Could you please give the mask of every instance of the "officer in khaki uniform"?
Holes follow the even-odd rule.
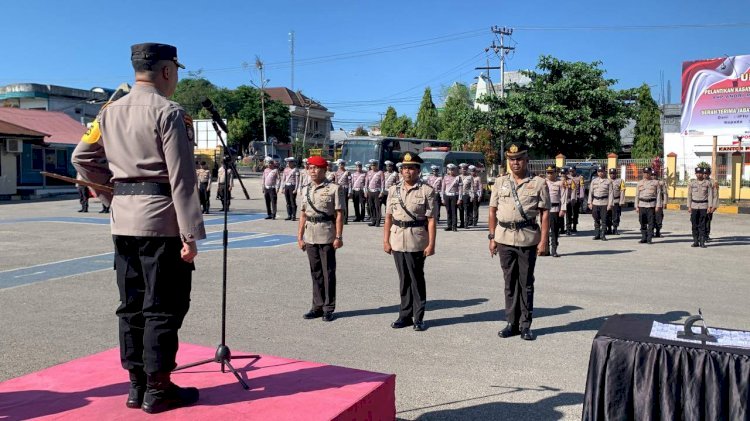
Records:
[[[425,259],[435,253],[436,222],[433,214],[436,194],[434,189],[420,180],[420,171],[423,160],[418,156],[408,152],[403,155],[401,174],[403,181],[389,190],[384,228],[383,243],[384,251],[393,255],[399,276],[401,303],[398,319],[391,324],[391,328],[402,328],[413,324],[415,332],[425,330],[423,319],[426,301],[426,288],[424,274]]]
[[[713,209],[707,214],[706,225],[706,236],[705,241],[710,243],[711,239],[710,235],[711,233],[711,225],[714,213],[718,208],[720,203],[719,198],[719,184],[717,180],[711,178],[711,167],[707,165],[703,167],[704,169],[705,179],[708,180],[711,184],[713,192],[713,203],[710,207]]]
[[[654,226],[655,232],[654,237],[659,238],[661,237],[661,230],[663,225],[664,213],[664,208],[668,202],[668,189],[666,184],[663,178],[658,178],[657,180],[659,184],[662,197],[661,200],[663,206],[655,212],[655,221]]]
[[[231,193],[233,186],[234,175],[232,169],[225,164],[224,164],[217,170],[217,198],[222,203],[221,212],[228,211],[230,206],[231,198],[232,198]],[[226,180],[226,190],[225,187],[225,178]]]
[[[604,228],[606,221],[608,212],[612,209],[614,197],[614,192],[612,182],[606,175],[606,169],[602,166],[597,166],[597,177],[591,181],[590,186],[588,200],[588,207],[592,212],[592,216],[594,220],[595,235],[593,239],[605,241],[607,240]]]
[[[559,257],[557,250],[559,243],[560,228],[564,225],[564,220],[566,212],[565,204],[567,203],[569,189],[565,180],[559,180],[556,173],[557,168],[553,165],[546,166],[546,173],[547,177],[546,182],[550,198],[549,220],[550,232],[550,252],[543,255],[551,254],[554,257]]]
[[[196,175],[198,183],[200,202],[203,214],[208,214],[210,205],[210,194],[211,174],[209,170],[205,161],[201,161],[199,169],[196,170]]]
[[[313,297],[311,310],[303,316],[306,320],[321,317],[323,321],[331,322],[334,318],[333,313],[335,309],[336,289],[336,260],[335,251],[343,246],[343,193],[340,186],[326,179],[327,161],[318,155],[308,158],[308,173],[310,177],[310,183],[302,188],[298,232],[298,244],[300,249],[307,252],[312,277]]]
[[[643,179],[639,181],[636,187],[635,208],[639,218],[641,233],[641,239],[638,243],[646,243],[651,244],[655,221],[655,213],[656,209],[661,209],[662,205],[662,199],[661,188],[657,180],[652,179],[653,170],[650,166],[643,169]]]
[[[530,177],[527,170],[528,162],[528,146],[520,143],[512,142],[505,153],[511,169],[510,174],[497,178],[493,185],[489,206],[489,251],[492,256],[498,253],[503,272],[505,288],[505,306],[507,326],[497,334],[503,338],[519,335],[525,340],[534,340],[535,337],[530,328],[532,320],[534,288],[534,271],[537,254],[546,254],[548,240],[550,199],[546,181],[537,177]]]
[[[687,201],[688,210],[692,227],[692,234],[693,240],[692,247],[697,247],[706,248],[706,241],[707,235],[706,224],[709,214],[713,212],[714,197],[713,193],[712,182],[706,179],[707,172],[705,168],[699,167],[695,167],[695,173],[697,179],[691,180],[688,186]]]
[[[205,230],[199,202],[193,154],[194,144],[190,119],[178,104],[167,99],[174,93],[178,78],[178,68],[185,68],[177,60],[177,48],[163,44],[148,43],[132,45],[131,58],[137,80],[129,94],[106,107],[98,118],[98,130],[88,131],[73,153],[72,163],[85,180],[102,184],[113,184],[114,195],[99,193],[103,203],[112,206],[111,228],[115,250],[115,267],[121,303],[116,312],[119,318],[119,335],[122,366],[130,373],[130,389],[126,405],[131,408],[142,408],[145,412],[154,413],[193,403],[198,400],[198,390],[194,388],[181,388],[171,383],[170,373],[176,367],[175,358],[178,348],[178,331],[189,308],[193,260],[197,254],[196,241],[205,238]]]
[[[607,224],[607,229],[606,233],[609,234],[618,235],[618,227],[620,222],[622,205],[624,207],[625,199],[625,192],[626,188],[625,181],[621,178],[617,177],[617,168],[609,168],[609,175],[612,181],[614,202],[613,200],[613,208],[608,212],[606,224]]]

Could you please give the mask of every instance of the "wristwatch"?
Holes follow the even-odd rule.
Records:
[[[487,237],[488,239],[489,240],[494,240],[495,236],[494,233],[490,233],[490,235],[489,233]]]
[[[341,236],[336,236],[335,239],[338,240],[343,241],[343,237]]]

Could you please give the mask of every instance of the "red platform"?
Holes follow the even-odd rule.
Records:
[[[235,360],[234,364],[252,388],[248,391],[243,390],[232,373],[220,373],[220,364],[213,363],[175,373],[171,376],[176,384],[194,386],[200,389],[201,399],[196,405],[155,415],[148,415],[139,410],[125,408],[125,402],[128,388],[127,373],[119,366],[119,350],[114,349],[59,365],[44,370],[0,383],[0,421],[36,419],[115,420],[154,419],[177,420],[235,420],[395,420],[395,375],[376,373],[340,367],[263,355],[259,361],[246,366],[250,360]],[[178,359],[178,363],[187,363],[212,357],[216,349],[181,343]]]

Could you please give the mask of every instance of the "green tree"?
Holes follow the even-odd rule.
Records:
[[[498,152],[497,148],[493,145],[492,138],[492,133],[486,129],[481,129],[476,132],[473,140],[465,145],[465,150],[484,153],[485,161],[487,166],[493,165],[497,162]]]
[[[395,136],[403,138],[406,137],[410,137],[414,136],[414,124],[411,118],[404,114],[398,117],[396,124]]]
[[[175,92],[171,99],[179,104],[185,109],[186,113],[196,118],[209,118],[210,116],[206,110],[202,108],[201,101],[205,98],[210,98],[215,96],[219,89],[206,79],[200,78],[195,79],[189,78],[179,80]]]
[[[383,136],[397,136],[399,127],[398,122],[398,118],[397,113],[394,107],[389,106],[386,111],[385,115],[381,124],[381,132]]]
[[[416,119],[414,134],[417,138],[432,139],[436,139],[440,131],[440,123],[437,110],[432,98],[431,90],[428,86],[425,90]]]
[[[368,136],[368,132],[364,127],[360,125],[355,130],[354,136]]]
[[[648,85],[644,83],[638,90],[638,97],[636,107],[637,112],[635,129],[634,130],[634,142],[632,152],[632,157],[637,159],[642,158],[651,158],[662,155],[662,150],[663,146],[661,133],[660,114],[658,106],[652,97],[650,89]]]
[[[620,150],[620,131],[625,125],[630,114],[626,101],[629,91],[618,91],[611,88],[617,80],[604,78],[605,71],[600,68],[601,62],[568,62],[548,56],[541,56],[537,67],[538,71],[525,72],[532,81],[526,86],[512,86],[505,98],[493,97],[484,99],[491,107],[487,120],[482,123],[485,128],[489,128],[494,135],[503,137],[508,140],[520,140],[529,143],[534,155],[551,156],[562,153],[569,157],[595,156],[604,157],[607,153]]]
[[[474,133],[470,128],[470,115],[473,106],[469,98],[469,88],[462,84],[455,83],[446,91],[446,100],[444,108],[440,116],[440,125],[442,129],[439,135],[440,138],[452,141],[453,149],[460,150],[465,142],[470,140]]]

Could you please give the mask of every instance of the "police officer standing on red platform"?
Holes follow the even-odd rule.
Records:
[[[73,152],[72,163],[85,180],[102,184],[114,183],[114,196],[101,192],[102,202],[112,206],[111,228],[115,247],[115,267],[121,303],[118,309],[121,364],[130,373],[130,388],[126,405],[130,408],[141,408],[150,414],[197,402],[199,394],[196,388],[181,388],[171,382],[170,373],[176,366],[175,359],[178,348],[178,333],[190,304],[191,277],[197,252],[196,241],[205,238],[205,230],[199,203],[193,154],[194,144],[189,118],[178,104],[167,99],[175,92],[179,69],[185,67],[177,61],[177,48],[164,44],[147,43],[132,45],[131,59],[137,81],[128,95],[110,104],[99,116],[100,137],[86,135]]]
[[[390,187],[386,209],[386,216],[384,225],[383,246],[386,253],[393,254],[400,281],[401,306],[398,319],[391,324],[391,328],[402,328],[413,324],[414,331],[422,331],[426,328],[423,322],[426,300],[426,288],[424,274],[425,259],[435,253],[436,223],[433,212],[435,205],[435,191],[431,186],[420,181],[420,170],[423,159],[408,152],[403,155],[401,174],[403,181],[397,185]]]
[[[497,334],[503,338],[519,335],[525,340],[534,340],[535,337],[530,328],[532,320],[534,289],[534,271],[537,254],[542,255],[546,253],[548,239],[550,199],[546,180],[536,177],[530,177],[527,170],[528,162],[528,146],[520,143],[512,142],[505,153],[512,173],[497,178],[493,186],[489,206],[489,250],[491,255],[499,254],[505,285],[505,306],[507,326]]]

